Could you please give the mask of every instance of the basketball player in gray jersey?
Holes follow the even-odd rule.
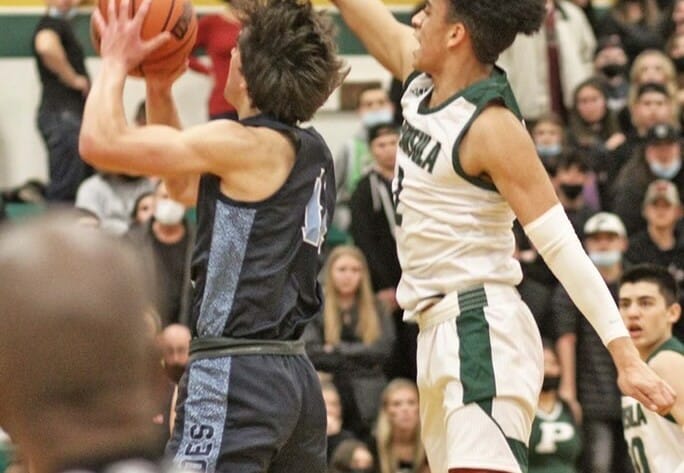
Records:
[[[590,320],[613,356],[623,391],[645,403],[651,409],[666,413],[674,403],[674,392],[638,356],[611,295],[581,245],[558,200],[529,137],[504,72],[493,64],[519,33],[530,34],[538,30],[546,14],[546,0],[431,0],[412,18],[413,29],[398,22],[379,0],[333,0],[347,23],[369,50],[394,76],[405,81],[402,107],[404,116],[393,189],[396,209],[396,237],[402,276],[396,295],[408,318],[416,318],[419,328],[417,363],[423,437],[431,470],[438,472],[496,472],[519,473],[526,470],[527,443],[543,376],[541,340],[534,319],[514,288],[521,278],[520,266],[514,258],[513,221],[517,216],[529,237],[585,316]]]
[[[309,120],[343,78],[342,63],[337,57],[330,24],[309,2],[297,0],[268,0],[232,1],[242,14],[243,28],[232,56],[225,92],[226,99],[236,107],[240,121],[218,120],[181,131],[170,89],[175,75],[146,77],[149,126],[132,128],[126,124],[121,104],[124,78],[164,36],[145,42],[140,39],[140,29],[149,1],[143,4],[134,18],[128,18],[129,0],[122,0],[118,16],[111,1],[108,23],[96,12],[94,19],[101,34],[102,72],[96,79],[87,102],[81,138],[82,156],[102,169],[163,176],[173,198],[198,208],[198,227],[192,269],[195,290],[191,323],[193,336],[189,366],[179,385],[179,405],[175,428],[167,450],[179,467],[210,473],[286,473],[294,471],[325,473],[325,410],[319,381],[299,339],[306,325],[321,309],[321,295],[317,279],[320,249],[332,218],[335,196],[332,156],[321,136],[313,129],[298,127],[299,122]]]

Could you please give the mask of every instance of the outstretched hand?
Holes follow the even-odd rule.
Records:
[[[673,389],[654,372],[647,364],[640,360],[636,361],[623,368],[618,370],[618,385],[624,394],[635,399],[651,410],[663,415],[668,414],[674,405],[676,398],[676,394]]]
[[[108,0],[107,20],[105,20],[99,9],[94,9],[93,20],[101,39],[100,46],[100,54],[104,61],[113,62],[123,67],[126,72],[138,66],[147,55],[159,47],[170,38],[170,33],[163,32],[148,40],[143,40],[141,36],[142,23],[151,5],[151,0],[144,0],[131,19],[130,14],[130,0],[120,0],[118,11],[114,0]]]

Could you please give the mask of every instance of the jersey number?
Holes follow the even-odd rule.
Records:
[[[636,473],[651,473],[650,467],[649,467],[643,442],[640,437],[634,437],[631,442],[630,447],[629,453]]]
[[[302,228],[303,238],[304,242],[316,247],[320,253],[327,231],[327,211],[322,200],[325,194],[326,186],[324,178],[325,174],[325,170],[321,167],[321,173],[315,182],[313,192],[306,206],[304,225]]]

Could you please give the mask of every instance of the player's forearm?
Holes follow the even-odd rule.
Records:
[[[413,39],[411,28],[400,23],[386,6],[378,0],[332,0],[339,10],[345,22],[354,33],[361,41],[369,52],[373,56],[398,79],[404,80],[410,71],[410,63],[407,59],[411,53],[410,43]]]
[[[631,339],[627,336],[616,338],[606,345],[617,368],[620,371],[642,361],[639,354]]]
[[[182,128],[179,116],[172,94],[171,87],[158,87],[153,85],[147,84],[146,91],[146,106],[147,120],[148,124],[160,124],[170,126],[177,129]]]
[[[85,106],[80,136],[80,151],[84,160],[97,167],[113,171],[117,170],[122,171],[117,165],[117,156],[123,154],[118,141],[127,129],[122,97],[126,72],[122,64],[105,60],[98,76],[95,80]]]
[[[558,204],[524,227],[525,231],[553,273],[561,283],[576,306],[594,328],[605,345],[620,337],[628,337],[628,333],[612,296],[600,274],[585,252],[562,207]]]

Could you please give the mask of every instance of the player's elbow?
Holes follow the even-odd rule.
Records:
[[[95,136],[84,129],[82,129],[79,138],[79,153],[83,161],[95,167],[106,167],[104,166],[107,156],[106,148],[103,144],[102,141]]]

